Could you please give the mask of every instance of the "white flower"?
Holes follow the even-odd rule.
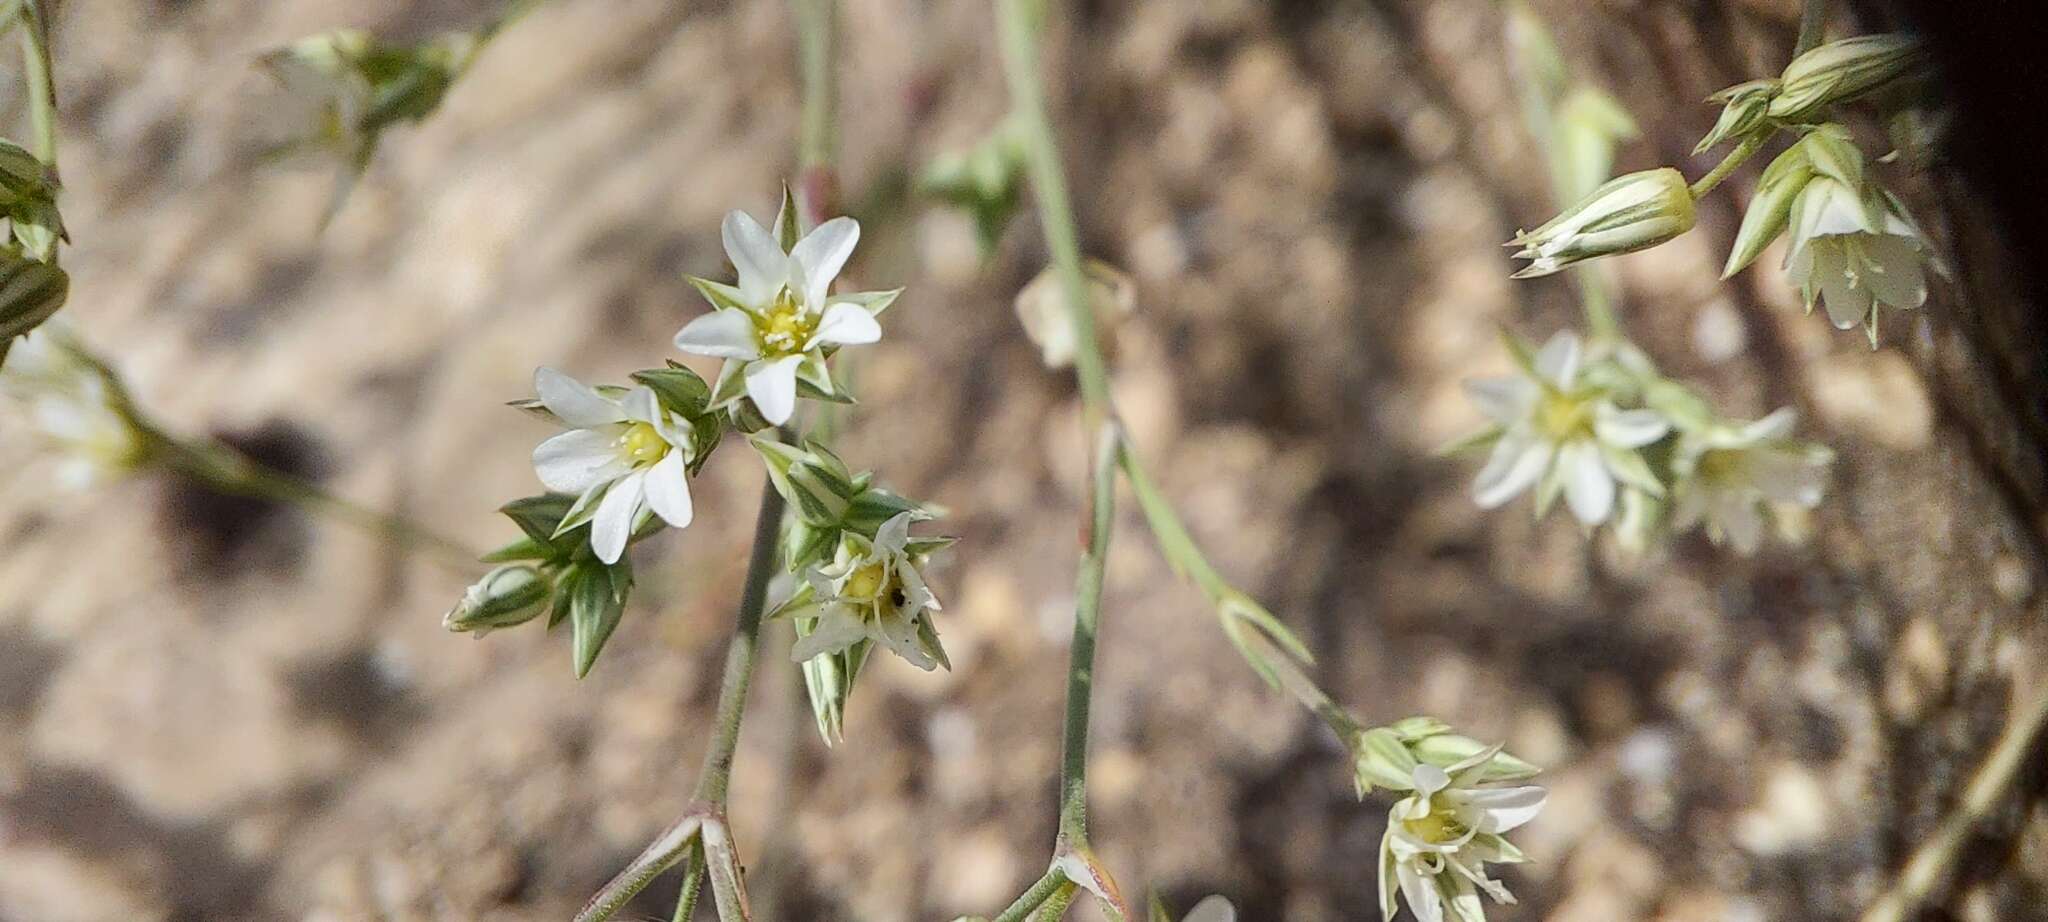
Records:
[[[920,636],[921,630],[929,630],[928,615],[941,607],[923,579],[917,562],[907,550],[908,528],[914,513],[899,513],[880,526],[872,542],[851,532],[844,535],[833,565],[812,569],[806,576],[814,593],[816,625],[810,634],[799,639],[792,650],[792,659],[798,662],[846,649],[866,639],[882,644],[921,669],[932,670],[939,662]]]
[[[1765,513],[1773,503],[1812,509],[1821,501],[1831,452],[1823,446],[1794,442],[1789,438],[1797,416],[1791,409],[1781,409],[1759,420],[1741,425],[1716,425],[1681,435],[1674,453],[1674,526],[1683,529],[1704,521],[1711,540],[1731,545],[1746,555],[1759,546],[1765,526]]]
[[[851,298],[831,299],[829,289],[856,246],[860,230],[855,220],[841,216],[819,225],[785,253],[769,231],[744,212],[733,211],[723,220],[723,244],[739,275],[736,287],[694,280],[716,309],[690,322],[675,337],[675,346],[684,352],[727,359],[727,371],[720,375],[720,392],[734,373],[744,379],[744,391],[771,425],[782,425],[794,413],[800,371],[807,371],[810,384],[830,387],[823,370],[824,347],[878,342],[882,332],[869,307]]]
[[[28,414],[32,427],[65,455],[56,473],[60,483],[69,488],[83,489],[132,470],[145,460],[149,447],[128,414],[117,404],[122,399],[102,368],[82,358],[64,338],[64,334],[46,327],[31,332],[13,344],[0,368],[0,392],[16,398]]]
[[[258,62],[284,91],[283,106],[293,124],[290,151],[313,154],[353,161],[366,147],[369,139],[361,125],[372,104],[373,88],[358,62],[371,50],[371,36],[359,30],[343,29],[304,38],[262,56]]]
[[[617,563],[642,513],[649,510],[675,528],[689,526],[693,513],[686,468],[694,453],[688,422],[662,406],[651,388],[639,385],[614,397],[545,366],[535,373],[535,388],[542,404],[569,429],[541,443],[532,454],[536,473],[547,489],[580,497],[563,521],[565,529],[588,520],[591,524],[591,545],[597,557],[607,564]]]
[[[1396,888],[1419,922],[1484,922],[1482,892],[1497,902],[1511,904],[1515,900],[1503,885],[1485,874],[1484,863],[1520,863],[1525,857],[1502,836],[1535,818],[1546,798],[1543,788],[1535,786],[1480,786],[1497,746],[1446,768],[1424,763],[1412,769],[1412,793],[1392,806],[1380,849],[1379,887],[1382,916],[1390,921],[1397,911]]]
[[[1792,241],[1785,263],[1790,278],[1801,291],[1809,312],[1817,298],[1823,301],[1830,321],[1840,330],[1862,324],[1876,347],[1879,308],[1913,309],[1926,302],[1928,290],[1923,269],[1930,256],[1924,239],[1896,201],[1880,190],[1859,190],[1828,175],[1815,175],[1802,189],[1790,212]]]
[[[1539,515],[1562,493],[1575,518],[1589,527],[1606,521],[1615,503],[1617,481],[1660,497],[1664,491],[1636,450],[1663,437],[1670,427],[1662,415],[1650,409],[1620,410],[1604,389],[1581,382],[1582,347],[1577,336],[1565,330],[1552,337],[1518,376],[1470,380],[1466,389],[1479,408],[1497,424],[1498,438],[1488,461],[1475,480],[1474,499],[1483,508],[1496,508],[1537,485]]]

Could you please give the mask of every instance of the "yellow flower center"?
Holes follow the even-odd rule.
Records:
[[[878,561],[859,568],[848,577],[841,591],[842,596],[864,600],[875,600],[881,595],[889,580],[886,566]]]
[[[1592,435],[1593,414],[1591,402],[1560,391],[1546,391],[1537,409],[1537,421],[1544,433],[1554,442],[1561,442]]]
[[[1695,472],[1700,479],[1706,482],[1716,484],[1731,484],[1741,481],[1744,471],[1744,455],[1741,451],[1725,449],[1713,449],[1703,453],[1698,460]]]
[[[818,324],[818,317],[803,308],[789,289],[785,287],[777,295],[757,324],[757,334],[763,354],[773,357],[780,357],[798,353],[808,343]]]
[[[1403,824],[1407,831],[1426,842],[1433,844],[1441,844],[1459,839],[1468,832],[1467,827],[1459,821],[1454,810],[1447,804],[1435,803],[1427,815],[1418,819],[1404,820]]]
[[[619,437],[617,445],[620,454],[628,458],[637,465],[651,464],[660,460],[667,454],[671,446],[650,423],[636,422],[628,426],[625,432]]]

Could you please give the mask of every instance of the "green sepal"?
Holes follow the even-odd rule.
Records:
[[[793,249],[803,235],[801,211],[796,201],[791,187],[786,181],[782,187],[782,198],[772,230],[782,250],[787,253]]]
[[[62,268],[24,255],[11,246],[0,246],[0,342],[10,342],[15,337],[28,333],[46,321],[64,306],[68,298],[69,276]]]
[[[521,561],[544,561],[556,558],[559,554],[555,547],[550,543],[528,535],[505,545],[480,557],[480,562],[491,563],[499,563]]]
[[[902,287],[893,290],[850,293],[831,296],[827,300],[828,305],[839,303],[851,303],[861,306],[871,314],[877,317],[893,305],[904,290]]]
[[[687,419],[693,420],[708,413],[711,393],[710,387],[695,371],[676,363],[671,363],[667,368],[637,371],[630,375],[631,379],[653,391],[664,408]]]
[[[739,310],[752,313],[741,299],[741,292],[736,286],[718,282],[691,275],[685,275],[685,279],[717,310]]]
[[[630,564],[623,557],[619,563],[607,566],[591,561],[584,562],[571,569],[563,579],[563,592],[570,597],[569,612],[573,633],[573,651],[577,678],[586,677],[597,657],[620,621],[632,583]]]

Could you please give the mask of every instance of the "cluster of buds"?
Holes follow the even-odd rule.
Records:
[[[9,225],[8,238],[0,244],[0,363],[4,361],[13,341],[42,325],[64,305],[68,296],[68,275],[56,264],[57,245],[67,238],[57,204],[59,185],[54,169],[33,153],[12,142],[0,138],[0,215]]]
[[[1355,781],[1361,798],[1377,787],[1403,794],[1390,810],[1378,860],[1380,907],[1384,918],[1392,920],[1402,899],[1420,922],[1485,922],[1482,894],[1501,904],[1513,904],[1514,898],[1502,883],[1487,875],[1485,865],[1522,863],[1528,859],[1504,836],[1535,818],[1547,797],[1541,786],[1512,784],[1536,776],[1538,768],[1495,747],[1453,732],[1446,724],[1429,717],[1413,717],[1385,727],[1361,730],[1348,740],[1355,762]]]
[[[1727,141],[1740,141],[1764,136],[1780,128],[1803,126],[1825,121],[1832,107],[1876,94],[1920,77],[1927,68],[1927,56],[1915,40],[1894,33],[1855,37],[1823,44],[1795,58],[1778,77],[1753,80],[1732,86],[1709,97],[1707,101],[1723,108],[1714,128],[1695,146],[1695,155]]]
[[[794,512],[783,540],[783,558],[789,572],[799,580],[793,592],[767,615],[770,620],[790,620],[798,637],[790,655],[802,665],[820,733],[829,744],[841,738],[843,705],[869,653],[877,643],[923,670],[951,666],[931,618],[941,607],[923,575],[932,554],[952,544],[953,538],[911,536],[910,525],[936,517],[928,508],[874,485],[871,472],[853,473],[835,454],[815,443],[799,447],[757,436],[751,441],[766,464],[772,482]]]
[[[0,392],[23,410],[32,428],[63,456],[57,474],[61,484],[78,490],[131,472],[149,463],[160,443],[137,419],[124,387],[112,371],[84,349],[60,323],[36,329],[15,343],[0,371]]]
[[[1509,333],[1503,337],[1518,374],[1467,381],[1467,394],[1491,423],[1450,449],[1488,449],[1491,455],[1474,482],[1474,500],[1486,509],[1497,507],[1534,488],[1537,516],[1545,515],[1560,497],[1587,529],[1614,520],[1621,546],[1634,552],[1644,550],[1667,520],[1664,511],[1675,502],[1668,524],[1676,530],[1703,524],[1710,538],[1748,554],[1758,547],[1766,519],[1791,520],[1792,512],[1819,504],[1831,455],[1824,447],[1792,440],[1793,412],[1784,409],[1756,422],[1722,419],[1692,390],[1661,375],[1643,352],[1624,341],[1599,343],[1590,355],[1576,334],[1564,330],[1537,349]]]
[[[1791,233],[1784,268],[1801,293],[1809,313],[1817,301],[1824,303],[1827,316],[1839,330],[1863,326],[1873,348],[1877,345],[1881,309],[1913,309],[1924,303],[1928,294],[1925,267],[1935,264],[1925,237],[1898,200],[1870,176],[1862,154],[1845,127],[1833,123],[1816,126],[1772,162],[1760,179],[1723,273],[1725,278],[1745,268],[1777,237]]]
[[[272,156],[306,160],[337,167],[337,183],[326,217],[331,218],[370,161],[385,130],[401,123],[416,123],[438,110],[447,92],[481,48],[482,36],[474,33],[452,33],[417,43],[388,43],[360,30],[343,29],[306,37],[260,56],[257,64],[282,88],[290,135],[272,151]]]

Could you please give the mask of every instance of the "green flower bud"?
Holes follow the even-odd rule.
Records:
[[[1775,79],[1761,79],[1732,86],[1708,98],[1709,102],[1723,105],[1723,110],[1712,130],[1694,147],[1693,154],[1697,155],[1727,140],[1746,137],[1763,125],[1770,107],[1781,91],[1781,82]]]
[[[16,337],[30,332],[52,316],[64,305],[68,296],[68,275],[63,269],[45,262],[29,258],[13,246],[0,246],[0,343],[9,343]]]
[[[1926,66],[1927,56],[1915,40],[1899,34],[1881,34],[1856,37],[1821,45],[1793,60],[1781,74],[1782,91],[1768,106],[1768,117],[1787,122],[1810,121],[1833,105],[1854,99],[1921,71]]]
[[[1584,260],[1640,250],[1660,244],[1692,229],[1696,219],[1694,201],[1685,179],[1677,170],[1667,167],[1627,174],[1604,184],[1569,209],[1533,231],[1520,233],[1506,245],[1520,248],[1514,257],[1531,260],[1530,264],[1514,274],[1514,279],[1549,275]]]
[[[509,564],[495,568],[466,590],[462,598],[444,617],[444,626],[451,631],[472,632],[480,636],[497,629],[514,626],[533,619],[548,609],[554,589],[552,582],[540,569],[523,564]]]
[[[31,152],[11,141],[0,139],[0,208],[9,208],[22,201],[53,199],[57,183],[49,167]]]

